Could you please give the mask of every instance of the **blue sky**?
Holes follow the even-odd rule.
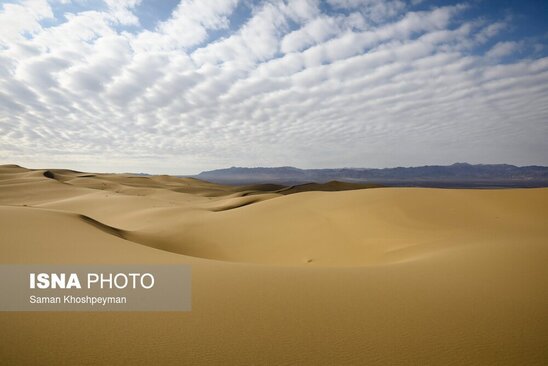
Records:
[[[189,174],[209,169],[230,166],[371,167],[447,164],[459,161],[475,163],[548,164],[548,6],[545,1],[297,0],[252,1],[248,0],[186,1],[119,0],[29,0],[0,2],[0,163],[16,163],[31,167],[63,167],[94,171],[140,171],[154,173]]]

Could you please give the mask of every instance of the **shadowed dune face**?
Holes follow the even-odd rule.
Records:
[[[314,191],[343,191],[363,189],[372,188],[378,188],[382,186],[376,184],[372,184],[352,183],[335,181],[331,181],[326,183],[309,183],[298,185],[296,185],[279,190],[280,193],[287,194]]]
[[[548,294],[546,287],[548,248],[548,189],[490,190],[465,190],[386,188],[329,192],[313,191],[284,195],[282,186],[228,187],[186,178],[83,173],[65,170],[29,170],[16,166],[0,166],[0,257],[4,263],[141,263],[186,263],[192,266],[192,311],[184,313],[0,313],[0,358],[4,364],[71,364],[148,365],[272,364],[344,365],[544,365],[546,360]]]

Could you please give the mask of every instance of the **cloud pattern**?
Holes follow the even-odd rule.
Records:
[[[58,14],[59,1],[30,0],[4,4],[0,11],[0,160],[29,166],[66,167],[98,171],[140,171],[179,174],[232,165],[257,166],[341,167],[346,166],[373,167],[451,163],[457,161],[548,165],[548,59],[530,50],[544,46],[523,40],[504,40],[503,34],[511,25],[511,19],[493,20],[463,16],[470,5],[457,3],[449,6],[418,8],[420,1],[332,0],[325,2],[307,0],[250,2],[242,0],[182,0],[169,17],[150,29],[141,28],[137,12],[140,0],[106,1],[94,9]]]

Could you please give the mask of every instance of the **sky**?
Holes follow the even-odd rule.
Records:
[[[234,166],[292,166],[307,168],[419,166],[460,162],[548,166],[548,1],[505,0],[433,1],[417,0],[277,0],[265,1],[237,0],[103,0],[28,0],[24,1],[0,1],[0,164],[13,163],[33,168],[64,168],[100,172],[143,172],[159,174],[194,174],[204,170]]]

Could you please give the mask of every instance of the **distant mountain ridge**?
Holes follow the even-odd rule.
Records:
[[[333,181],[339,181],[357,183],[372,183],[390,186],[459,187],[548,187],[548,167],[540,166],[524,166],[520,167],[507,164],[478,164],[456,163],[448,166],[437,165],[410,167],[382,168],[383,169],[369,168],[310,169],[301,169],[287,166],[283,167],[256,167],[252,168],[234,167],[202,172],[194,177],[200,179],[222,184],[245,184],[272,183],[289,185],[313,182],[322,183]]]

